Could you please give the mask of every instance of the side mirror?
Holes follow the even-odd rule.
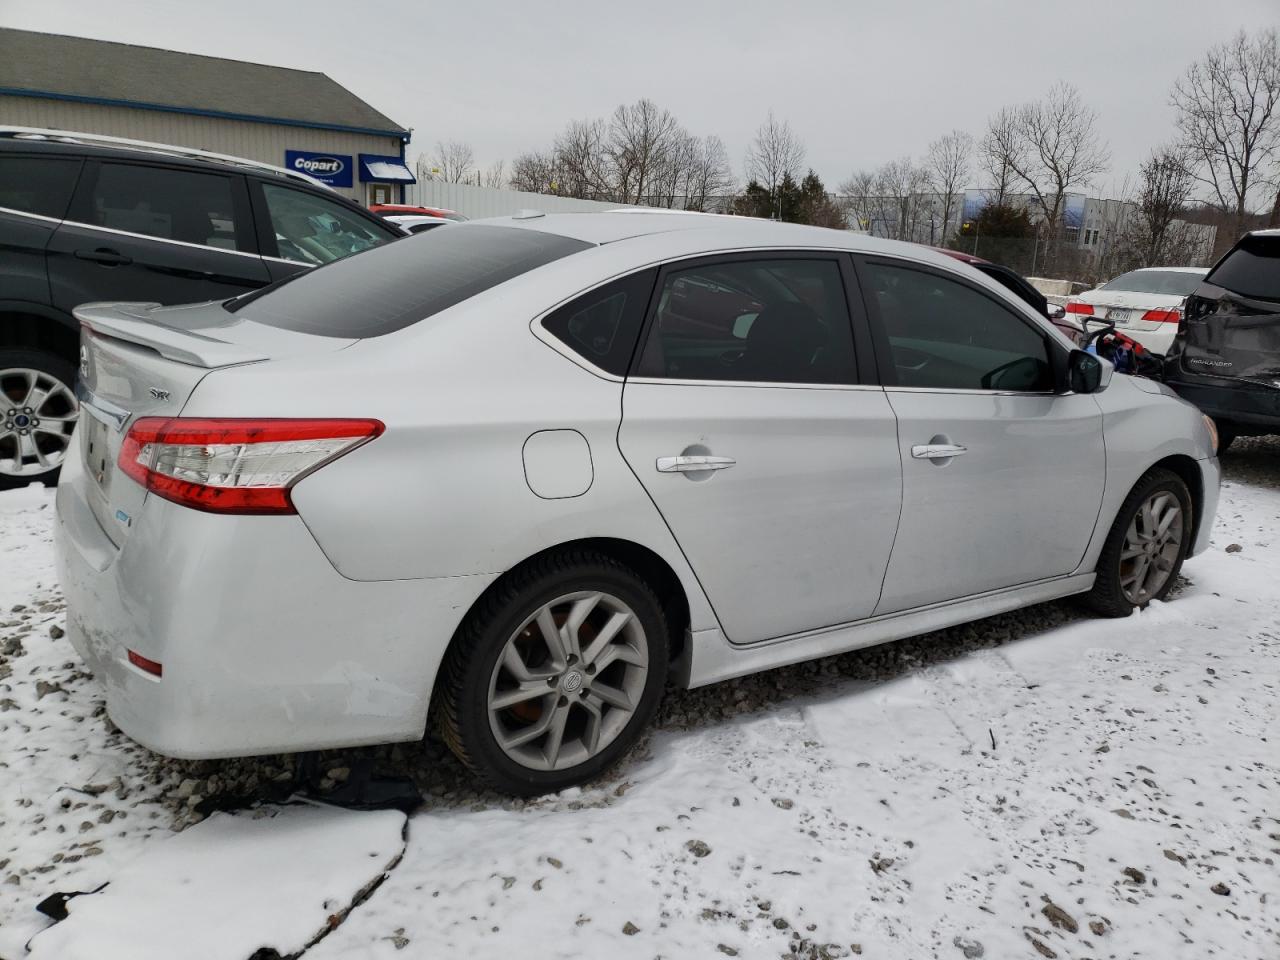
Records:
[[[1073,350],[1069,356],[1068,365],[1068,384],[1071,391],[1077,393],[1091,393],[1096,391],[1102,386],[1103,363],[1098,357],[1081,350]]]
[[[1065,307],[1061,305],[1051,303],[1047,305],[1047,315],[1050,320],[1060,320],[1066,317]]]

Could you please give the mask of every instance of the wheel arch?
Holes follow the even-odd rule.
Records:
[[[685,660],[688,634],[691,621],[689,598],[679,577],[670,564],[655,551],[634,541],[609,537],[587,537],[563,542],[541,550],[516,563],[495,579],[477,596],[460,619],[448,644],[449,650],[457,643],[469,618],[495,592],[503,588],[509,579],[530,565],[551,555],[586,550],[602,554],[615,560],[635,573],[657,594],[669,627],[670,661],[669,668]],[[439,673],[433,683],[437,687],[441,679]]]
[[[50,306],[14,301],[0,300],[0,348],[30,348],[48,350],[74,365],[78,360],[79,337],[79,324],[74,318]]]
[[[1192,526],[1190,540],[1194,545],[1198,537],[1205,503],[1203,481],[1199,466],[1193,458],[1184,454],[1173,454],[1153,463],[1147,472],[1154,469],[1166,469],[1178,476],[1186,485],[1192,497]]]

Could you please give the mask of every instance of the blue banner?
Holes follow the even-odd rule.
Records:
[[[353,165],[351,156],[335,154],[295,150],[285,150],[285,166],[289,169],[304,173],[332,187],[353,187]]]

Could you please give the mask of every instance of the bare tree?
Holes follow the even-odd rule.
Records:
[[[505,171],[505,161],[500,159],[494,163],[485,171],[478,175],[478,185],[496,189],[506,187],[507,179]]]
[[[859,171],[841,184],[839,188],[847,214],[853,218],[858,227],[878,236],[903,240],[928,240],[923,228],[930,212],[925,192],[928,185],[928,174],[924,167],[917,165],[908,157],[886,163],[874,171]]]
[[[973,148],[973,138],[966,132],[959,130],[954,131],[932,142],[925,160],[925,169],[930,189],[940,195],[942,203],[941,236],[947,237],[953,211],[958,213],[959,202],[963,195],[964,183],[970,175],[970,160]]]
[[[735,185],[727,150],[718,136],[708,135],[696,145],[689,174],[686,209],[701,211],[708,211],[719,198],[723,198],[732,193]]]
[[[664,163],[669,162],[671,152],[685,134],[673,115],[645,98],[631,105],[620,105],[609,120],[606,152],[613,166],[618,202],[645,202],[646,191],[653,189],[653,180]]]
[[[415,176],[418,181],[426,181],[438,178],[438,170],[435,166],[433,159],[427,153],[420,153],[417,158],[415,164]]]
[[[474,163],[474,154],[470,144],[459,141],[437,142],[435,153],[431,163],[432,179],[437,179],[452,183],[461,183],[466,181]]]
[[[876,179],[876,171],[864,170],[855,173],[839,185],[838,190],[847,218],[851,219],[856,229],[874,232],[874,223],[877,204],[875,185]]]
[[[1197,255],[1195,238],[1190,225],[1183,218],[1196,184],[1190,168],[1194,160],[1190,148],[1180,145],[1155,149],[1140,166],[1137,185],[1133,198],[1134,209],[1128,218],[1118,244],[1126,255],[1132,258],[1132,265],[1141,267],[1188,263]]]
[[[1043,99],[1025,105],[1018,110],[1015,131],[1019,146],[1010,158],[1010,167],[1019,180],[1028,187],[1041,208],[1050,234],[1052,251],[1054,241],[1060,234],[1066,197],[1070,188],[1086,185],[1109,167],[1109,150],[1096,131],[1096,113],[1084,104],[1077,89],[1067,82],[1057,82]]]
[[[806,151],[786,120],[779,122],[771,109],[766,120],[758,129],[747,154],[746,167],[748,178],[753,179],[769,190],[770,196],[776,202],[778,186],[788,174],[794,181],[799,178]]]
[[[555,140],[553,150],[561,178],[559,193],[566,196],[589,199],[597,198],[609,190],[605,139],[606,129],[602,120],[587,121],[572,121]]]
[[[909,156],[884,164],[877,173],[876,187],[884,206],[893,213],[885,220],[889,238],[910,241],[924,239],[919,231],[928,211],[924,196],[928,181],[928,174],[924,168],[915,164]]]
[[[734,183],[724,144],[716,137],[701,139],[690,134],[671,113],[645,98],[632,104],[622,104],[607,118],[572,121],[556,136],[550,151],[526,153],[516,158],[512,166],[511,182],[512,188],[614,202],[703,209],[715,198],[732,192]]]
[[[1203,59],[1191,65],[1175,85],[1171,97],[1181,134],[1196,156],[1196,176],[1223,210],[1231,212],[1234,236],[1243,231],[1259,175],[1280,148],[1280,35],[1274,27],[1250,38],[1243,30],[1230,41],[1211,48]]]
[[[1015,178],[1014,167],[1024,163],[1023,141],[1019,135],[1019,117],[1017,108],[1005,107],[990,119],[980,147],[979,157],[981,166],[988,179],[989,190],[995,203],[1000,206],[1004,205]]]
[[[534,151],[519,155],[513,162],[509,186],[515,190],[546,194],[557,194],[559,183],[555,157],[551,154]]]

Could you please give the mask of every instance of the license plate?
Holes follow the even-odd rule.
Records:
[[[1125,324],[1132,318],[1133,311],[1126,309],[1110,309],[1106,318],[1118,324]]]
[[[82,452],[86,470],[98,485],[103,485],[110,459],[108,445],[109,427],[95,416],[86,413],[82,416],[79,427],[83,432],[83,445]]]

